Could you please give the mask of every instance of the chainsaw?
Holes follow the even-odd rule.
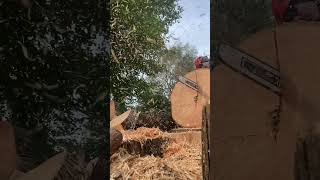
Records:
[[[269,65],[257,58],[245,52],[231,46],[224,44],[220,44],[218,51],[219,57],[223,64],[229,67],[233,70],[239,73],[252,80],[258,84],[266,88],[276,94],[280,96],[280,75],[279,71],[275,68]]]
[[[243,51],[229,45],[224,44],[220,44],[218,51],[219,53],[219,58],[222,62],[224,64],[229,67],[233,70],[243,75],[258,84],[278,95],[280,95],[280,75],[279,71],[275,68],[269,65],[257,58]],[[198,87],[197,83],[187,78],[182,76],[178,76],[177,78],[179,82],[192,89],[198,91],[199,87]]]

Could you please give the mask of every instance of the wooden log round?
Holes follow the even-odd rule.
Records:
[[[121,145],[122,144],[123,136],[121,132],[112,128],[110,128],[110,155],[114,154],[118,149]]]
[[[198,69],[188,73],[185,77],[197,83],[199,87],[199,92],[196,91],[186,86],[180,82],[176,83],[175,87],[173,89],[171,96],[171,106],[172,116],[176,123],[183,127],[190,128],[202,128],[202,110],[205,105],[209,103],[210,97],[210,70],[207,68],[201,68],[203,69]]]
[[[278,103],[278,97],[268,91],[259,85],[235,72],[223,65],[216,67],[212,76],[214,87],[213,91],[214,106],[212,115],[214,120],[213,123],[214,155],[215,170],[210,170],[215,172],[215,179],[219,179],[223,176],[226,179],[259,179],[263,180],[272,179],[276,180],[289,179],[294,179],[294,155],[296,143],[296,137],[312,127],[320,112],[315,110],[320,108],[320,97],[318,94],[320,91],[320,87],[317,83],[320,76],[319,67],[320,63],[319,59],[320,23],[291,23],[282,25],[277,28],[277,37],[279,53],[280,67],[283,92],[283,104],[280,116],[279,133],[277,142],[270,136],[271,128],[271,111],[275,108]],[[272,28],[261,31],[249,37],[239,45],[240,49],[258,58],[272,66],[277,67],[275,48],[274,33]],[[233,173],[229,173],[231,169]]]

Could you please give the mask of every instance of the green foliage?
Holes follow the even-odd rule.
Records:
[[[168,49],[162,58],[162,63],[165,67],[165,71],[161,73],[158,74],[158,76],[157,81],[162,85],[164,89],[163,90],[166,96],[169,96],[173,87],[176,82],[176,78],[178,75],[183,76],[194,69],[194,60],[197,55],[197,49],[189,44],[187,44],[177,43]]]
[[[137,110],[146,111],[152,109],[157,109],[164,110],[171,113],[170,96],[172,90],[176,82],[177,75],[183,76],[194,69],[193,61],[196,56],[197,52],[195,48],[188,44],[178,43],[166,50],[164,55],[161,58],[160,62],[164,68],[162,71],[155,76],[149,77],[147,80],[149,86],[148,90],[143,92],[143,96],[139,97],[137,101],[139,105]]]
[[[236,1],[230,0],[226,0],[224,1],[219,1],[215,4],[215,8],[217,12],[216,15],[216,22],[215,22],[217,29],[215,32],[219,34],[216,37],[220,40],[226,41],[230,43],[237,43],[244,38],[258,30],[260,28],[272,24],[271,0],[258,0],[254,1],[250,0],[240,0]]]
[[[163,70],[164,67],[160,64],[160,59],[166,49],[165,44],[169,26],[176,22],[180,18],[180,14],[182,10],[177,4],[176,0],[112,0],[111,43],[112,50],[111,73],[111,92],[114,97],[115,101],[119,102],[120,106],[123,110],[125,105],[133,102],[140,101],[141,103],[141,98],[149,97],[152,91],[153,94],[152,85],[147,80],[148,77],[154,76]]]
[[[11,122],[27,129],[43,126],[48,129],[47,137],[42,137],[48,139],[47,143],[54,146],[66,144],[67,148],[73,148],[85,145],[89,130],[84,130],[88,127],[97,132],[97,128],[102,128],[103,112],[101,97],[107,93],[108,80],[106,70],[108,66],[106,36],[107,32],[106,15],[106,2],[96,0],[84,0],[52,1],[34,1],[30,9],[24,8],[15,2],[21,1],[2,1],[0,8],[0,30],[1,34],[0,43],[1,52],[0,57],[0,73],[1,103],[7,108],[6,115]]]

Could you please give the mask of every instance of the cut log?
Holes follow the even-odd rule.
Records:
[[[14,130],[10,123],[6,121],[0,121],[0,171],[0,179],[9,179],[12,173],[13,173],[16,168],[16,161],[17,159],[15,141]]]
[[[110,102],[110,120],[111,120],[116,117],[117,114],[115,106],[115,103],[112,99]]]
[[[209,103],[210,97],[210,70],[206,68],[198,69],[188,73],[185,77],[197,83],[199,88],[199,92],[196,91],[188,87],[180,82],[177,83],[173,89],[171,96],[171,104],[172,116],[176,123],[183,127],[190,128],[201,128],[202,124],[202,110],[204,106]]]
[[[295,164],[294,155],[296,147],[296,140],[297,136],[304,136],[309,130],[313,128],[318,119],[320,106],[320,97],[319,95],[320,87],[317,83],[320,76],[319,68],[320,64],[319,58],[320,24],[313,22],[296,23],[284,24],[277,28],[277,36],[279,55],[281,80],[281,84],[283,88],[283,103],[279,127],[278,141],[276,143],[270,135],[272,118],[270,112],[275,109],[278,102],[278,98],[262,87],[233,71],[223,65],[216,67],[212,76],[214,87],[213,94],[214,98],[213,119],[214,157],[215,169],[209,170],[215,172],[215,179],[258,179],[265,180],[272,179],[276,180],[291,179],[295,179]],[[249,37],[239,45],[242,50],[277,68],[274,37],[273,29],[265,29]]]
[[[119,130],[117,131],[122,131],[124,130],[122,124],[123,122],[127,120],[127,119],[130,115],[132,112],[133,111],[129,110],[124,113],[120,115],[113,118],[110,123],[110,128],[113,128]]]
[[[121,145],[122,143],[123,137],[121,132],[112,128],[110,128],[110,155],[114,154],[118,149]]]

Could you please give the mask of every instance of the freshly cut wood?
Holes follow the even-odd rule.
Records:
[[[10,123],[6,121],[0,121],[0,171],[0,179],[9,179],[9,178],[16,168],[16,159],[17,161],[16,150],[15,141],[14,130]]]
[[[214,158],[210,160],[215,164],[214,169],[209,170],[215,172],[215,179],[254,179],[267,180],[271,179],[276,180],[295,179],[295,163],[294,154],[296,150],[296,140],[298,136],[305,136],[310,129],[316,131],[318,120],[320,105],[320,86],[317,82],[319,81],[320,73],[319,69],[320,63],[319,59],[320,23],[299,23],[283,24],[277,28],[277,37],[279,53],[280,69],[283,91],[283,104],[280,116],[279,132],[277,143],[271,135],[271,111],[273,111],[278,103],[278,97],[274,95],[264,88],[242,76],[223,65],[216,67],[212,76],[214,87],[213,91],[214,106],[212,115],[214,120],[213,128]],[[265,29],[255,34],[248,38],[239,45],[240,48],[248,53],[277,68],[273,29]]]
[[[81,166],[78,160],[78,156],[75,154],[71,154],[66,152],[62,152],[57,154],[50,158],[34,169],[23,174],[21,174],[14,180],[33,180],[38,179],[49,180],[61,180],[68,179],[72,180],[85,179],[89,176],[86,171],[86,167]]]
[[[129,110],[124,113],[120,115],[113,118],[110,123],[110,128],[112,128],[116,129],[120,131],[123,131],[124,130],[122,124],[129,116],[131,112],[131,110]]]
[[[116,152],[121,145],[123,140],[123,136],[121,132],[112,128],[110,128],[110,153],[111,155]]]
[[[117,114],[115,106],[115,103],[112,99],[110,102],[110,120],[111,120],[116,117]]]
[[[177,83],[173,89],[171,96],[171,106],[172,116],[176,123],[183,127],[190,128],[202,128],[202,110],[205,105],[209,103],[210,99],[210,71],[207,67],[202,69],[198,69],[188,73],[185,77],[197,83],[199,87],[199,91],[198,92],[186,86],[180,82]]]

